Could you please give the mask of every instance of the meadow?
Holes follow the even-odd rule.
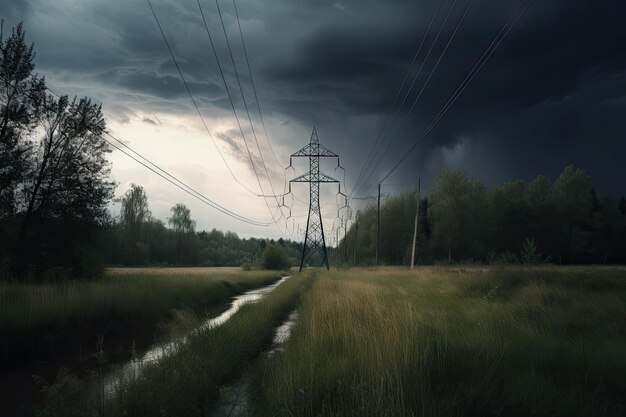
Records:
[[[577,416],[626,416],[626,268],[493,267],[422,267],[412,271],[398,269],[333,271],[321,274],[303,300],[299,320],[282,354],[262,359],[258,366],[252,415],[263,416]]]
[[[239,269],[209,268],[121,268],[109,270],[102,280],[83,282],[70,281],[58,284],[24,284],[0,283],[0,364],[9,367],[18,366],[21,362],[36,359],[50,359],[68,351],[95,350],[97,339],[125,339],[124,347],[128,352],[131,341],[139,339],[143,335],[152,341],[160,323],[172,319],[177,311],[204,310],[228,301],[232,296],[254,288],[262,287],[278,280],[282,274],[275,271],[259,271],[243,272]]]
[[[563,267],[547,266],[463,266],[420,267],[412,271],[402,268],[311,270],[295,274],[258,302],[245,305],[220,327],[194,329],[199,323],[192,318],[171,319],[171,328],[182,326],[186,341],[158,360],[125,377],[112,390],[105,390],[102,374],[94,374],[91,385],[69,373],[60,373],[54,382],[43,386],[36,416],[206,416],[214,415],[222,398],[230,396],[246,374],[247,386],[237,408],[227,409],[227,415],[268,416],[624,416],[626,410],[626,267]],[[266,354],[277,328],[297,308],[299,315],[283,350],[270,355]],[[271,273],[232,271],[232,279],[242,288],[274,279]],[[125,272],[111,280],[142,280],[142,271]],[[187,285],[203,285],[188,277]],[[178,280],[165,272],[163,279]]]

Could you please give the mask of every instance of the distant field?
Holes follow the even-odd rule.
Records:
[[[224,273],[231,273],[242,272],[241,267],[114,267],[110,268],[107,268],[107,272],[111,274],[142,274],[165,275],[192,274],[203,274]]]
[[[304,298],[299,318],[284,353],[262,360],[258,369],[252,415],[262,416],[548,416],[626,416],[626,267],[494,267],[472,266],[467,267],[422,267],[412,271],[397,269],[354,269],[321,274]]]

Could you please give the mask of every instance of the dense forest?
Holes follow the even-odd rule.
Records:
[[[436,261],[472,261],[489,263],[546,262],[561,264],[594,263],[626,263],[626,199],[597,195],[590,175],[582,169],[568,165],[553,184],[547,177],[541,175],[530,182],[518,181],[508,182],[489,190],[479,181],[473,180],[463,171],[447,170],[440,173],[427,194],[419,201],[418,232],[416,258],[418,263],[427,264]],[[417,192],[405,192],[386,201],[381,208],[380,244],[379,255],[380,264],[409,264],[417,202]],[[339,246],[336,261],[340,263],[355,263],[369,265],[375,262],[377,227],[377,207],[371,206],[357,212],[356,220]]]

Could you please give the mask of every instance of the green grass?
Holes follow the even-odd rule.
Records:
[[[101,416],[186,416],[209,415],[217,397],[220,385],[233,381],[245,368],[246,363],[262,352],[270,343],[274,335],[275,328],[297,305],[301,295],[311,282],[306,275],[299,274],[285,282],[257,303],[245,305],[224,325],[191,335],[186,343],[154,364],[146,365],[138,374],[123,381],[112,399],[105,400],[101,397],[86,398],[72,378],[67,377],[52,386],[46,388],[46,407],[39,410],[38,416],[82,416],[86,415]]]
[[[263,359],[259,365],[254,398],[254,408],[259,416],[587,416],[626,416],[626,269],[541,267],[461,268],[430,267],[411,271],[394,269],[335,271],[321,275],[304,298],[299,319],[283,354]]]
[[[276,272],[250,272],[194,269],[187,273],[184,269],[177,273],[162,274],[156,270],[144,273],[120,270],[108,273],[104,279],[98,281],[40,285],[0,283],[0,353],[2,362],[8,363],[41,355],[47,356],[70,345],[79,343],[82,335],[92,337],[96,334],[106,333],[117,328],[122,333],[147,327],[154,330],[158,322],[173,315],[175,309],[209,307],[247,290],[267,285],[277,280],[281,275]]]

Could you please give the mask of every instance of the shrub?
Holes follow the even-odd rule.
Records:
[[[520,259],[523,264],[539,264],[541,261],[541,253],[538,253],[538,249],[534,239],[526,238],[521,247],[520,255]]]
[[[279,245],[270,244],[265,247],[259,258],[258,263],[259,267],[263,269],[275,270],[279,270],[286,269],[290,268],[292,263],[286,252],[284,248]]]

